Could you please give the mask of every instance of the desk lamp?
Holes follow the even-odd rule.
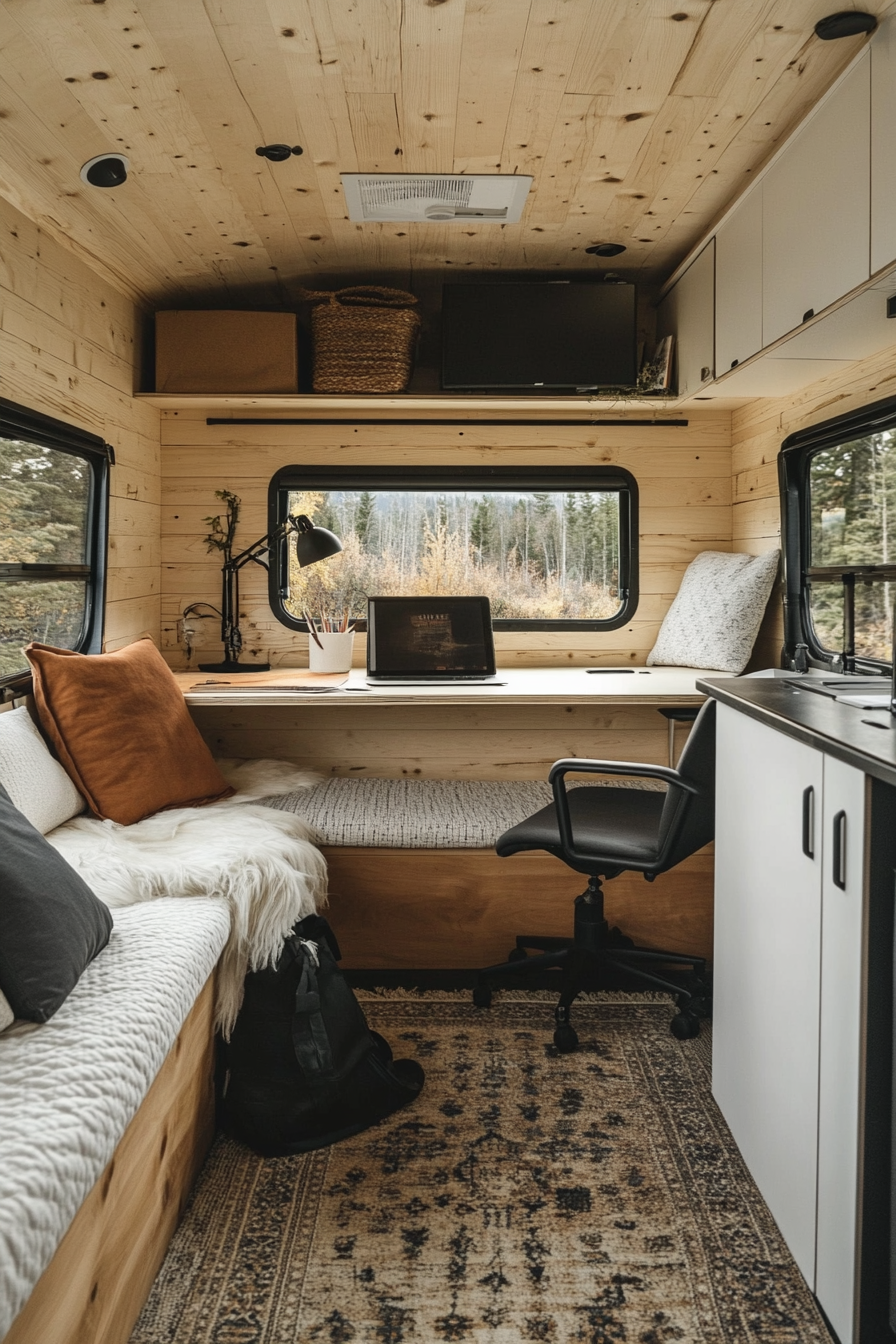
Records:
[[[299,566],[303,568],[341,552],[343,547],[339,538],[326,528],[314,525],[306,515],[289,516],[273,530],[240,553],[232,555],[232,543],[239,512],[239,497],[222,493],[227,502],[227,529],[221,529],[219,519],[210,520],[215,530],[209,538],[210,545],[219,548],[224,555],[222,604],[220,614],[225,657],[222,663],[198,665],[201,671],[232,674],[270,671],[270,664],[241,664],[239,658],[242,648],[242,638],[239,622],[239,571],[251,561],[268,571],[270,554],[274,547],[286,543],[291,536],[295,537],[294,547]]]

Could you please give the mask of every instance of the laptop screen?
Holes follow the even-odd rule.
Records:
[[[368,599],[368,674],[375,677],[440,677],[491,676],[495,674],[495,659],[489,601],[487,597],[372,597]]]

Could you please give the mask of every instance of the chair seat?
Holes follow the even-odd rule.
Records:
[[[591,851],[594,855],[628,868],[651,863],[657,858],[659,825],[666,796],[663,792],[606,787],[570,789],[567,795],[574,839],[578,849]],[[551,804],[504,832],[497,841],[496,850],[499,856],[506,857],[522,850],[537,849],[546,850],[569,862],[562,849],[555,805]],[[575,867],[584,872],[594,871],[594,863]]]

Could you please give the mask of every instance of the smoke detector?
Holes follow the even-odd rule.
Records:
[[[514,223],[519,221],[533,178],[523,175],[375,174],[342,173],[341,177],[350,219],[357,222],[374,221],[438,223],[451,222]]]

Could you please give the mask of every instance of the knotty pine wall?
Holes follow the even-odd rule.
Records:
[[[0,198],[0,361],[3,397],[102,436],[115,448],[116,464],[111,470],[110,534],[105,636],[107,650],[119,648],[146,630],[157,639],[160,621],[160,458],[158,410],[133,400],[141,315],[135,304]]]
[[[776,459],[783,441],[791,434],[837,416],[858,410],[870,403],[896,395],[896,345],[869,358],[844,367],[790,396],[756,401],[732,412],[732,466],[733,518],[732,549],[757,554],[780,545],[781,528]],[[779,665],[784,632],[780,591],[770,604],[751,661],[751,668]]]
[[[706,411],[690,415],[688,427],[586,427],[545,425],[207,426],[202,412],[163,412],[163,567],[162,649],[173,668],[188,667],[177,627],[182,610],[193,601],[220,603],[221,573],[217,556],[206,553],[204,518],[220,510],[214,491],[224,487],[240,496],[244,505],[236,544],[247,545],[267,531],[267,488],[274,471],[291,463],[385,465],[390,464],[621,465],[633,472],[640,486],[640,602],[634,621],[612,633],[496,633],[500,665],[643,664],[687,565],[700,550],[731,548],[730,416]],[[214,751],[227,755],[269,755],[295,759],[323,773],[388,777],[489,778],[543,778],[551,762],[564,755],[592,755],[666,762],[666,722],[651,708],[621,710],[500,708],[450,711],[420,708],[370,711],[340,702],[305,710],[201,710],[195,715]],[[285,666],[307,666],[307,638],[280,625],[269,610],[265,572],[251,565],[242,571],[241,607],[247,659]],[[196,663],[220,658],[220,642],[211,642],[193,657]],[[364,639],[358,636],[355,647],[355,664],[364,665]],[[208,637],[219,633],[210,620]]]

